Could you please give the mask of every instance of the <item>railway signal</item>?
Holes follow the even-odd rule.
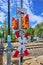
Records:
[[[17,8],[17,16],[19,17],[18,22],[19,29],[18,27],[19,32],[16,30],[15,34],[18,39],[19,43],[19,46],[15,53],[14,52],[13,58],[15,58],[19,57],[19,65],[22,65],[23,57],[24,56],[28,56],[30,54],[27,49],[26,50],[25,43],[28,41],[26,40],[28,37],[28,33],[26,33],[23,37],[23,30],[21,29],[25,29],[29,28],[29,17],[27,13],[26,15],[26,9],[24,8],[22,8],[23,3],[22,5],[23,1],[24,0],[20,0],[20,4],[21,8]],[[14,27],[13,30],[15,30]]]
[[[24,14],[23,18],[22,16],[21,19],[22,24],[20,25],[22,25],[22,29],[26,29],[29,28],[29,18],[28,14]]]
[[[12,17],[12,28],[16,30],[17,28],[18,30],[18,20],[16,18]]]
[[[20,20],[13,17],[12,18],[12,27],[15,31],[16,30],[18,29],[18,31],[21,26],[21,29],[25,29],[29,28],[29,18],[28,14],[24,14],[21,18],[21,21],[18,21]]]

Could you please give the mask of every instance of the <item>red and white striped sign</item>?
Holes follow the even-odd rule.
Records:
[[[19,42],[19,46],[15,53],[14,52],[13,58],[17,58],[23,56],[28,56],[30,53],[25,47],[24,43],[26,42],[23,42],[27,40],[24,38],[28,38],[29,34],[27,33],[25,33],[23,40],[22,40],[18,31],[16,31],[15,34],[18,39],[20,43]],[[21,47],[22,49],[22,54],[21,51]],[[24,41],[24,39],[25,39],[25,40]]]

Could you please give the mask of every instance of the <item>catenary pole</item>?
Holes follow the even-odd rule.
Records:
[[[11,49],[10,51],[8,50],[12,48],[11,42],[10,31],[10,0],[8,0],[8,35],[7,40],[8,46],[5,48],[9,51],[6,52],[7,60],[7,65],[12,65],[11,56]]]
[[[8,35],[10,35],[10,0],[8,0]]]

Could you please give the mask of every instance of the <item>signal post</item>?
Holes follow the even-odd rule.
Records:
[[[19,17],[18,21],[17,18],[15,21],[15,18],[12,18],[12,23],[13,21],[12,26],[12,27],[15,31],[16,29],[15,33],[16,37],[17,37],[19,42],[19,46],[17,50],[15,52],[13,56],[13,58],[19,58],[19,62],[18,65],[22,65],[23,60],[23,56],[28,56],[30,53],[29,52],[25,47],[25,43],[27,43],[27,40],[25,39],[27,39],[29,35],[28,36],[28,32],[27,31],[24,35],[23,31],[28,28],[29,28],[29,17],[27,13],[26,14],[26,9],[24,8],[22,8],[23,4],[22,5],[23,1],[24,0],[20,0],[21,7],[19,7],[21,8],[17,8],[17,16]],[[17,23],[14,22],[18,22],[18,26],[17,24]],[[16,24],[17,26],[15,26]],[[15,24],[15,25],[14,26],[14,24]],[[18,29],[18,30],[17,31],[17,29]]]

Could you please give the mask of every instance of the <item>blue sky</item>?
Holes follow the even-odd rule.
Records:
[[[37,25],[39,23],[43,22],[43,0],[23,0],[23,9],[25,7],[27,10],[27,12],[29,16],[29,20],[30,26],[35,27],[35,25]],[[5,0],[0,0],[0,26],[4,23],[5,19],[7,22],[8,14],[8,3],[7,2],[9,1]],[[10,22],[11,22],[13,15],[15,18],[19,18],[16,16],[16,11],[17,7],[20,7],[20,0],[10,0]]]

